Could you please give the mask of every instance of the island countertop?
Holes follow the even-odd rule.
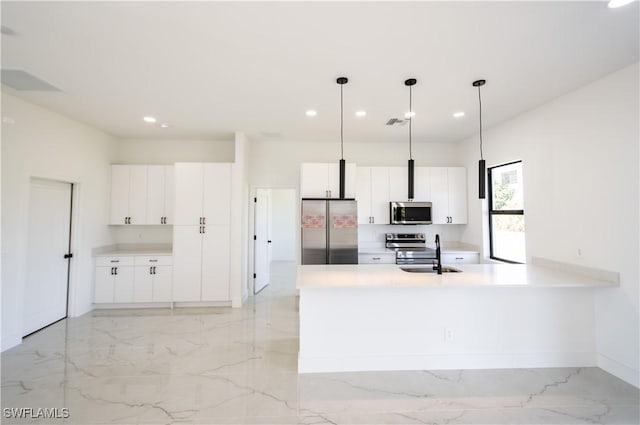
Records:
[[[462,272],[454,273],[412,273],[401,270],[399,265],[377,265],[363,264],[359,265],[302,265],[298,267],[296,288],[346,287],[355,288],[378,287],[526,287],[552,288],[557,287],[593,288],[618,286],[617,283],[581,274],[536,265],[512,264],[459,264],[454,267]]]

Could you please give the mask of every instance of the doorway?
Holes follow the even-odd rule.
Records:
[[[69,183],[32,178],[30,184],[30,197],[28,225],[27,271],[23,311],[23,336],[27,336],[68,316],[68,306],[69,278],[71,254],[71,226],[73,185]]]
[[[253,294],[260,293],[274,278],[274,272],[279,276],[280,265],[287,262],[295,263],[297,254],[296,247],[296,224],[297,220],[296,197],[296,190],[289,188],[256,188],[254,194],[254,238],[253,263],[254,267]]]

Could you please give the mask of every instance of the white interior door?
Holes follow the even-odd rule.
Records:
[[[268,189],[257,189],[256,193],[254,209],[254,271],[254,294],[256,294],[269,284],[271,256],[270,250],[271,242],[269,229],[270,225],[270,194]]]
[[[30,194],[27,275],[23,311],[23,335],[27,335],[66,317],[67,313],[67,294],[68,288],[69,260],[64,257],[69,251],[72,184],[36,179],[31,180]]]

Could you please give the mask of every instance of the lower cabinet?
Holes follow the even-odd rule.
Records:
[[[98,304],[119,303],[133,303],[172,302],[172,257],[168,255],[161,256],[136,256],[100,257],[96,258],[96,270],[94,294],[94,303]]]
[[[443,264],[479,264],[479,253],[475,252],[465,252],[461,253],[451,252],[442,253],[441,262]]]
[[[362,253],[358,255],[358,264],[396,264],[396,257],[395,253],[390,253],[368,254]]]

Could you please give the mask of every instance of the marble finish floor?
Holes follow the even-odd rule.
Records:
[[[422,371],[315,374],[297,375],[298,327],[297,300],[294,287],[295,264],[274,262],[271,284],[241,309],[221,308],[96,311],[81,317],[62,321],[24,340],[23,344],[2,354],[2,423],[131,424],[513,424],[639,424],[639,390],[597,368]],[[61,419],[8,419],[6,408],[42,408],[68,408],[69,417]]]

